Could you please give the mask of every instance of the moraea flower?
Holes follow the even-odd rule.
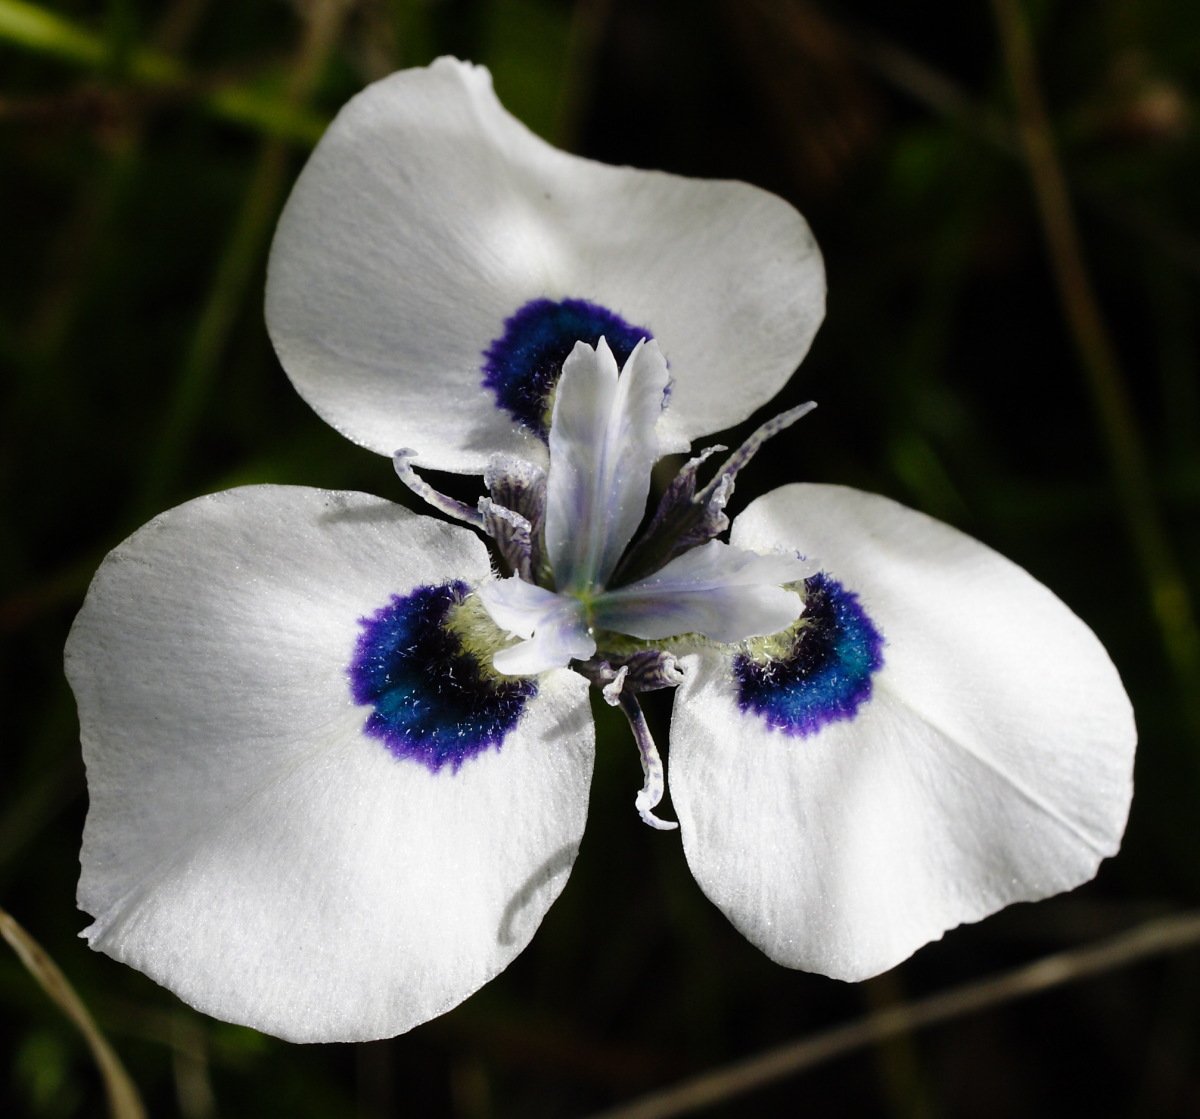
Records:
[[[361,494],[259,485],[203,497],[156,517],[103,561],[70,636],[65,661],[79,707],[91,799],[79,896],[91,945],[140,969],[204,1011],[297,1040],[369,1039],[399,1033],[455,1005],[515,958],[566,881],[584,827],[593,757],[590,686],[626,713],[646,772],[636,807],[656,827],[664,768],[638,703],[641,691],[676,687],[668,756],[670,789],[686,856],[703,890],[756,945],[783,964],[854,980],[885,970],[952,926],[1083,883],[1118,846],[1132,793],[1133,717],[1115,670],[1089,629],[1033,578],[976,541],[884,498],[826,485],[787,485],[754,502],[730,525],[723,511],[745,461],[808,409],[783,413],[709,471],[713,448],[686,462],[647,518],[651,467],[697,437],[742,421],[779,389],[805,354],[823,312],[823,267],[804,220],[782,201],[752,187],[598,165],[551,149],[502,110],[483,70],[447,60],[375,84],[342,111],[302,173],[280,222],[268,269],[267,322],[285,370],[314,409],[356,442],[390,456],[405,484],[464,528]],[[471,507],[437,493],[421,468],[481,474],[487,494]]]

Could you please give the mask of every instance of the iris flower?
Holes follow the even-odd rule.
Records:
[[[269,263],[266,322],[285,371],[315,411],[355,442],[393,458],[401,480],[458,525],[365,494],[255,485],[198,498],[153,519],[103,561],[68,640],[65,665],[78,702],[90,794],[79,893],[90,945],[143,971],[204,1012],[295,1040],[363,1040],[398,1034],[458,1004],[521,952],[566,881],[585,826],[594,747],[589,688],[625,711],[645,770],[635,807],[656,828],[665,768],[639,706],[642,691],[675,688],[666,775],[686,859],[701,888],[750,941],[779,963],[853,981],[882,972],[955,925],[1084,883],[1118,847],[1130,800],[1135,727],[1118,675],[1092,631],[1032,577],[982,544],[885,498],[830,485],[789,484],[754,501],[729,525],[724,510],[738,472],[765,438],[792,438],[803,407],[767,422],[737,451],[710,448],[686,462],[650,511],[651,468],[666,455],[745,419],[781,388],[805,354],[823,314],[824,269],[807,224],[786,202],[753,187],[602,165],[556,151],[502,109],[485,70],[447,59],[375,83],[342,110],[300,176],[280,221]],[[420,472],[431,469],[483,476],[477,506],[442,496]]]

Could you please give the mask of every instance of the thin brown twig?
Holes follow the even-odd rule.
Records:
[[[1153,920],[1109,939],[1058,953],[994,977],[968,983],[929,997],[876,1012],[854,1022],[774,1048],[756,1056],[720,1068],[601,1114],[592,1119],[662,1119],[691,1113],[734,1098],[884,1040],[975,1013],[1134,964],[1147,958],[1200,945],[1200,910]]]
[[[1025,158],[1013,125],[985,105],[976,101],[958,84],[917,55],[866,26],[842,20],[838,22],[848,50],[883,82],[943,119],[997,151],[1016,158]],[[1155,253],[1193,274],[1200,274],[1200,238],[1164,220],[1162,215],[1148,208],[1143,202],[1113,192],[1100,181],[1081,169],[1073,169],[1067,185],[1074,197],[1104,219],[1152,248]]]
[[[102,1076],[112,1119],[145,1119],[145,1111],[137,1091],[118,1057],[97,1026],[90,1013],[57,964],[8,912],[0,908],[0,935],[12,948],[26,969],[50,999],[63,1011],[84,1037]]]

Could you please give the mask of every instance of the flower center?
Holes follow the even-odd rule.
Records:
[[[833,577],[821,572],[804,581],[805,614],[788,630],[751,644],[749,651],[733,661],[740,708],[764,718],[768,725],[800,738],[812,735],[831,722],[852,719],[872,694],[872,676],[883,666],[883,639],[856,596]]]
[[[393,757],[418,761],[434,773],[449,765],[455,773],[465,761],[491,748],[499,748],[520,719],[527,701],[538,693],[534,680],[498,676],[491,666],[491,650],[476,648],[468,585],[458,581],[416,588],[405,596],[396,595],[372,616],[360,619],[362,630],[348,671],[354,702],[373,708],[365,723],[365,733],[381,740]]]
[[[493,392],[497,402],[510,416],[545,440],[549,435],[551,398],[564,364],[578,340],[595,347],[602,336],[606,339],[619,366],[623,366],[638,342],[654,336],[647,329],[631,324],[603,306],[581,299],[552,300],[543,298],[528,302],[505,321],[503,334],[492,342],[484,353],[483,386]]]
[[[579,341],[566,360],[555,391],[542,515],[532,509],[519,526],[531,540],[535,521],[542,526],[544,573],[517,555],[512,578],[482,584],[477,593],[498,627],[526,640],[495,655],[496,669],[514,675],[535,673],[618,652],[612,638],[647,641],[698,636],[724,644],[778,632],[794,622],[803,609],[799,595],[782,587],[811,573],[812,566],[795,556],[755,554],[714,539],[729,524],[722,511],[736,472],[763,440],[808,409],[795,409],[767,425],[727,461],[718,479],[697,493],[694,474],[705,455],[691,461],[669,487],[639,543],[634,543],[645,512],[652,471],[663,450],[658,423],[667,404],[670,373],[655,340],[639,342],[621,369],[605,337],[594,347]],[[640,578],[630,579],[619,570],[626,555],[653,560]],[[536,584],[520,576],[523,572],[544,578]],[[492,498],[481,507],[493,512],[497,503]]]

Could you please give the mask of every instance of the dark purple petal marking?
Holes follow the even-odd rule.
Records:
[[[465,761],[489,749],[499,747],[518,722],[527,701],[538,692],[534,681],[498,679],[467,650],[447,623],[450,611],[470,593],[466,584],[456,581],[434,586],[419,586],[405,596],[396,595],[373,615],[359,620],[362,630],[348,672],[354,702],[374,707],[364,726],[365,733],[382,741],[393,757],[418,761],[434,773],[449,765],[455,773]]]
[[[883,638],[859,602],[858,596],[829,575],[820,572],[804,581],[805,608],[790,655],[765,661],[743,654],[734,659],[733,669],[738,685],[738,704],[744,712],[757,714],[770,726],[797,737],[808,737],[832,722],[853,718],[872,693],[872,676],[883,666]]]
[[[484,351],[483,386],[495,393],[498,406],[507,411],[512,418],[547,440],[549,427],[548,403],[565,361],[579,340],[594,346],[604,336],[620,368],[640,341],[654,337],[648,329],[633,325],[603,306],[581,299],[550,300],[542,298],[526,303],[504,322],[504,333]]]

